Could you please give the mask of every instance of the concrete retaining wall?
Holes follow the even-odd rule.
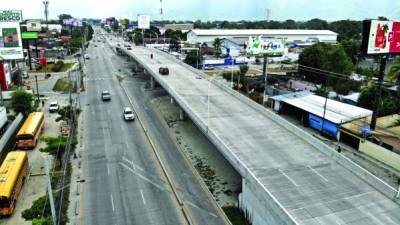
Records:
[[[359,150],[360,151],[377,160],[386,164],[399,171],[400,171],[400,155],[386,149],[380,146],[368,141],[364,140],[360,141]]]

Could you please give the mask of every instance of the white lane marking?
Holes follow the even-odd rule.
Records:
[[[200,210],[205,211],[210,215],[214,217],[216,217],[218,216],[213,213],[206,210],[202,208],[201,208],[193,203],[189,201],[187,201],[187,204],[191,206]]]
[[[111,198],[111,202],[112,210],[115,211],[113,197],[112,193],[110,196]]]
[[[132,160],[130,160],[124,156],[122,157],[123,161],[124,161],[128,163],[132,166],[134,170],[137,169],[141,170],[141,171],[145,172],[145,170],[139,166],[135,164],[134,164]]]
[[[141,188],[140,191],[141,195],[144,205],[146,205],[146,202],[144,196],[143,191]]]
[[[110,175],[109,165],[107,164],[106,163],[107,167],[107,174]]]
[[[308,166],[308,168],[320,177],[327,182],[329,182],[328,179],[327,179],[321,174],[313,168],[310,166]]]
[[[123,167],[127,169],[131,172],[144,180],[148,182],[159,189],[163,191],[167,191],[170,192],[167,189],[155,183],[149,179],[138,173],[131,168],[124,164],[125,163],[119,162],[119,164],[123,166]]]
[[[296,182],[285,173],[280,169],[278,169],[280,173],[284,175],[287,179],[297,187],[299,186]]]

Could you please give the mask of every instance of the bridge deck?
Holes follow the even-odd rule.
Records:
[[[207,116],[207,97],[209,84],[208,80],[201,78],[192,71],[176,63],[162,54],[155,54],[153,61],[149,57],[151,50],[140,47],[134,47],[130,54],[134,55],[141,64],[146,64],[156,76],[167,84],[167,91],[176,93],[190,110],[194,114],[201,118],[205,123],[209,122],[209,129],[227,145],[231,152],[224,154],[234,154],[240,161],[240,165],[233,165],[237,170],[250,172],[280,203],[299,224],[310,225],[318,224],[353,225],[370,225],[374,224],[395,225],[400,224],[400,206],[376,190],[357,176],[280,124],[267,117],[214,84],[210,84],[210,117]],[[157,69],[161,66],[169,66],[170,76],[160,76]]]

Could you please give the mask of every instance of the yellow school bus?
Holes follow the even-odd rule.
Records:
[[[33,148],[36,146],[44,126],[44,113],[42,112],[32,112],[28,116],[20,130],[18,132],[16,138],[16,144],[19,149]]]
[[[28,175],[29,166],[27,153],[23,151],[10,151],[7,155],[0,168],[0,216],[8,216],[12,214],[14,209],[15,203],[20,193],[26,178]]]

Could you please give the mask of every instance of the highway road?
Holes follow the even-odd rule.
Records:
[[[137,120],[133,122],[125,122],[122,117],[123,108],[129,106],[131,100],[145,124],[155,146],[166,166],[169,174],[183,200],[185,208],[194,224],[224,224],[217,211],[214,204],[207,195],[176,148],[165,128],[162,126],[161,122],[147,106],[149,102],[141,88],[141,83],[136,83],[132,86],[126,88],[129,98],[119,84],[116,75],[123,66],[122,60],[109,48],[99,43],[97,47],[89,47],[88,54],[92,57],[87,62],[86,91],[83,102],[86,121],[85,146],[83,164],[84,175],[83,210],[82,222],[89,225],[94,224],[119,225],[130,224],[163,225],[161,224],[172,225],[187,224],[180,207],[166,178],[163,173],[152,148],[142,128]],[[100,97],[101,90],[110,90],[112,98],[110,102],[103,102]]]

